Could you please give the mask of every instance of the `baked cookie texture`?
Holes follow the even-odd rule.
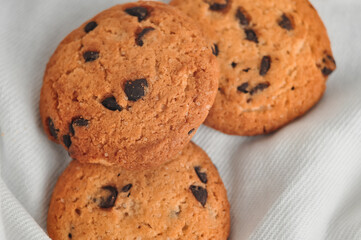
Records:
[[[130,171],[117,166],[112,167],[96,164],[82,164],[77,161],[73,161],[59,178],[53,193],[48,214],[48,234],[54,240],[84,239],[123,240],[180,239],[178,240],[201,239],[226,240],[229,234],[230,226],[230,209],[225,188],[216,169],[205,152],[193,143],[189,143],[175,160],[153,169]]]
[[[172,0],[171,5],[175,6],[197,21],[213,47],[213,52],[217,57],[221,71],[218,93],[214,104],[206,120],[205,124],[227,134],[244,135],[255,135],[267,133],[274,131],[302,115],[318,102],[325,91],[327,78],[336,69],[336,64],[332,54],[330,43],[325,27],[313,6],[306,0],[221,0],[217,1],[207,0]]]
[[[50,59],[45,72],[40,102],[41,119],[45,130],[50,139],[63,145],[70,153],[71,157],[81,162],[100,163],[108,165],[117,165],[130,169],[144,168],[156,166],[177,155],[189,141],[206,117],[212,105],[217,92],[219,73],[218,65],[210,47],[192,20],[173,7],[162,3],[141,1],[113,7],[99,14],[68,35],[60,44]]]

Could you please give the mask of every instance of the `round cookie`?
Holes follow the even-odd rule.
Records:
[[[77,239],[104,239],[133,240],[140,239],[144,240],[163,239],[209,239],[226,240],[229,234],[230,226],[230,211],[226,191],[217,170],[212,163],[205,152],[193,143],[189,143],[176,159],[154,169],[130,171],[117,166],[112,167],[96,164],[83,164],[74,160],[59,178],[53,193],[48,214],[47,228],[49,236],[54,240]]]
[[[174,157],[189,141],[208,114],[217,92],[219,73],[218,64],[209,45],[191,19],[173,7],[162,3],[142,1],[123,5],[118,5],[102,12],[71,33],[62,41],[49,61],[45,73],[40,102],[41,117],[44,128],[50,139],[63,145],[69,152],[71,157],[81,162],[101,163],[108,165],[116,164],[129,169],[152,167]]]
[[[219,61],[221,74],[218,92],[215,102],[206,120],[205,124],[225,133],[239,135],[257,135],[271,132],[283,126],[303,114],[318,102],[325,90],[327,78],[336,67],[326,30],[314,7],[306,0],[215,0],[173,0],[171,3],[197,21],[213,46],[213,51]]]

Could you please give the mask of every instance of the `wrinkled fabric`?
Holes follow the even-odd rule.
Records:
[[[232,230],[230,240],[250,239],[255,240],[275,239],[298,240],[352,240],[361,239],[361,58],[361,0],[312,0],[327,26],[338,67],[328,81],[328,88],[324,97],[309,113],[275,133],[266,136],[250,137],[229,136],[202,126],[193,140],[207,152],[218,168],[226,186],[231,207]],[[47,62],[58,44],[69,32],[100,11],[123,1],[69,0],[0,0],[0,199],[0,240],[37,240],[48,239],[46,232],[46,217],[51,194],[58,177],[71,160],[63,147],[48,140],[41,127],[38,105],[44,70]]]

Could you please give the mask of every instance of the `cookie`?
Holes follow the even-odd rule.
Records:
[[[325,91],[327,78],[334,71],[336,67],[326,30],[314,7],[306,0],[194,0],[174,0],[170,3],[186,13],[199,23],[213,48],[213,52],[219,61],[221,72],[218,93],[214,104],[206,120],[205,124],[227,134],[244,135],[255,135],[269,133],[278,129],[296,118],[301,116],[319,101]]]
[[[68,35],[60,44],[51,58],[45,72],[40,102],[41,119],[45,130],[50,139],[63,145],[69,152],[71,157],[81,162],[101,163],[108,165],[119,165],[128,169],[145,168],[159,165],[167,159],[171,159],[188,143],[208,114],[217,92],[219,73],[217,61],[206,41],[192,20],[173,7],[162,3],[141,1],[113,7],[99,14]]]
[[[74,160],[59,178],[53,193],[48,214],[47,230],[52,240],[84,239],[105,239],[132,240],[177,239],[181,240],[196,239],[209,239],[226,240],[229,234],[230,226],[230,211],[225,188],[216,169],[204,151],[194,144],[190,142],[175,160],[153,169],[128,171],[118,166],[106,166],[98,164],[83,164]]]

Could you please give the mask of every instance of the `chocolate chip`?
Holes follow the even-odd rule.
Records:
[[[336,69],[336,63],[334,59],[331,55],[327,54],[327,51],[325,51],[325,55],[323,59],[322,60],[323,64],[322,65],[320,64],[316,65],[321,69],[322,74],[327,77],[328,76]]]
[[[243,93],[248,93],[249,91],[247,89],[249,85],[249,84],[250,83],[246,82],[237,87],[237,90]]]
[[[101,208],[112,208],[115,204],[115,202],[117,198],[118,192],[116,188],[112,186],[106,186],[102,187],[103,190],[107,190],[110,194],[109,195],[106,199],[102,198],[98,206]]]
[[[98,25],[95,21],[90,21],[92,22],[87,23],[85,27],[84,26],[84,30],[87,34],[88,33],[96,28]]]
[[[77,126],[87,126],[89,122],[90,121],[82,118],[78,118],[74,120],[73,119],[73,123]]]
[[[124,109],[120,106],[119,106],[114,96],[110,96],[112,97],[105,98],[102,102],[102,105],[106,108],[112,111],[121,111]]]
[[[280,19],[278,23],[279,25],[279,26],[289,31],[292,30],[293,30],[293,28],[291,20],[284,14],[281,17],[281,21]]]
[[[255,30],[249,29],[245,29],[246,39],[250,41],[252,41],[256,43],[258,43],[258,38],[255,32],[253,31]]]
[[[85,61],[85,62],[89,62],[94,61],[99,58],[99,52],[93,51],[88,51],[83,53],[83,57]]]
[[[140,22],[146,19],[148,15],[148,10],[146,8],[142,7],[131,7],[133,8],[129,8],[125,9],[125,12],[130,15],[133,16],[137,17],[138,18],[138,22]]]
[[[132,188],[132,184],[128,184],[124,186],[121,191],[123,192],[127,192]]]
[[[200,172],[201,169],[200,166],[196,166],[195,168],[194,166],[194,169],[201,182],[206,184],[208,180],[207,177],[207,173],[203,172]]]
[[[335,58],[334,60],[333,56],[329,55],[327,55],[327,57],[332,63],[336,65]]]
[[[293,85],[291,89],[293,92],[295,89],[295,87]]]
[[[69,127],[69,130],[72,135],[74,135],[75,134],[74,125],[76,126],[80,126],[85,127],[83,126],[88,126],[89,120],[84,119],[81,117],[77,118],[74,118],[71,123]]]
[[[188,132],[188,135],[190,135],[196,130],[194,128],[192,129]]]
[[[78,208],[75,209],[76,214],[80,216],[81,214],[81,210]]]
[[[73,127],[73,123],[72,122],[69,126],[69,131],[72,135],[73,137],[75,135],[75,131]]]
[[[142,46],[143,46],[144,43],[142,39],[144,35],[151,31],[155,30],[155,29],[151,27],[146,27],[148,28],[145,28],[137,35],[136,40],[135,39],[137,45]]]
[[[63,141],[64,145],[68,148],[70,147],[72,143],[71,138],[69,135],[63,135]]]
[[[250,68],[245,68],[247,69],[243,69],[242,71],[248,73],[246,72],[250,72],[248,71],[252,69]]]
[[[235,68],[237,65],[237,63],[233,62],[231,64],[232,68]]]
[[[271,66],[271,57],[269,56],[264,56],[262,59],[261,63],[260,70],[259,74],[262,76],[265,76],[269,70]]]
[[[209,9],[213,11],[220,11],[226,8],[228,4],[229,0],[225,0],[225,3],[214,3],[208,2],[209,6]]]
[[[146,79],[137,79],[133,81],[128,81],[125,83],[125,87],[124,90],[127,96],[129,101],[136,101],[140,99],[145,96],[146,92],[146,88],[148,87],[148,84]]]
[[[47,124],[49,128],[50,135],[56,139],[56,140],[58,139],[58,135],[59,129],[56,129],[53,121],[49,116],[47,119]]]
[[[204,207],[207,201],[207,197],[208,195],[207,190],[200,186],[197,186],[191,185],[190,188],[191,191],[194,196],[198,202],[200,202],[203,207]]]
[[[218,56],[219,52],[219,49],[217,44],[214,44],[213,48],[212,46],[212,51],[213,55]]]
[[[268,82],[263,82],[265,83],[260,83],[253,88],[250,92],[251,96],[252,95],[258,92],[258,91],[262,91],[270,86],[270,83]]]
[[[249,20],[245,13],[245,10],[243,8],[239,7],[237,10],[236,14],[236,18],[239,20],[240,24],[244,26],[248,26],[249,24]]]
[[[68,235],[69,240],[70,239],[72,239],[72,234],[70,232]]]
[[[323,75],[327,76],[331,74],[333,71],[333,70],[326,67],[325,67],[321,69],[323,70],[322,71]]]

